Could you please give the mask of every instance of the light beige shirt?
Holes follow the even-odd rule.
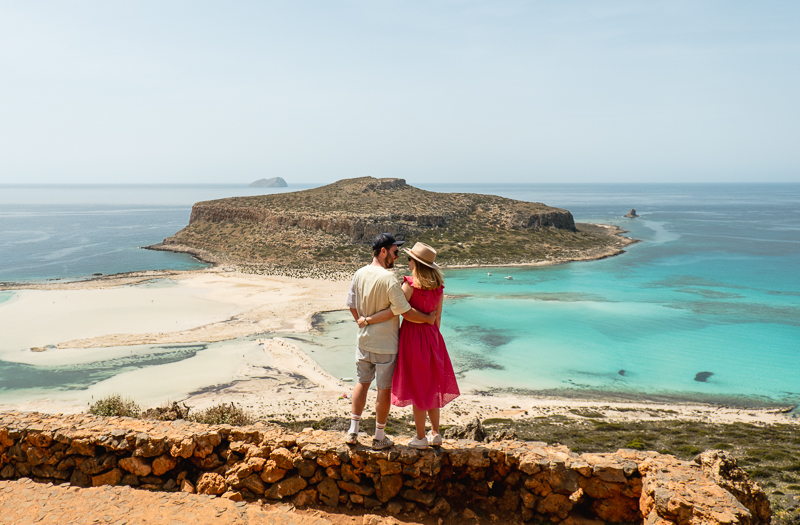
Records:
[[[404,313],[412,308],[406,299],[399,280],[395,274],[381,267],[373,265],[367,265],[356,272],[352,281],[346,304],[348,308],[355,308],[360,316],[370,316],[391,306],[392,311],[396,316],[388,321],[368,325],[358,330],[357,341],[358,348],[366,352],[372,352],[378,354],[396,354],[398,350],[399,315]]]

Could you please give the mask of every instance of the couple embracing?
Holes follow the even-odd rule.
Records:
[[[391,447],[394,443],[384,432],[391,404],[398,406],[413,405],[416,436],[408,445],[414,448],[425,449],[429,445],[439,446],[443,441],[438,429],[440,409],[460,394],[444,341],[439,331],[443,300],[443,276],[435,261],[436,251],[426,244],[418,242],[411,249],[405,248],[412,276],[403,278],[402,284],[390,270],[400,255],[400,247],[405,241],[397,241],[390,233],[382,233],[373,240],[373,262],[355,273],[347,299],[347,305],[359,326],[356,351],[357,384],[352,395],[351,422],[345,441],[350,444],[357,444],[361,417],[371,382],[375,379],[377,384],[376,425],[372,448],[378,450]],[[432,430],[425,436],[426,416],[430,419]],[[400,327],[399,315],[405,319]]]

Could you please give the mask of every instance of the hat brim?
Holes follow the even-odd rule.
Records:
[[[441,268],[434,262],[428,262],[421,259],[417,256],[408,248],[401,249],[408,254],[412,258],[416,261],[422,264],[432,268],[440,270]]]

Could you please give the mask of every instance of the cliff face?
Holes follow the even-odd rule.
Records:
[[[254,263],[270,262],[300,266],[325,264],[356,265],[371,260],[370,240],[380,233],[390,232],[411,242],[423,241],[439,250],[439,261],[448,264],[498,264],[536,262],[571,254],[575,258],[587,250],[608,248],[614,241],[607,235],[578,230],[570,212],[538,203],[523,202],[490,195],[429,192],[409,185],[402,179],[379,179],[366,177],[339,181],[331,185],[298,192],[200,202],[194,205],[188,226],[155,248],[180,250],[210,255],[219,260]]]
[[[414,235],[422,229],[445,228],[458,219],[479,215],[492,216],[500,229],[539,229],[548,227],[575,231],[575,224],[570,212],[536,203],[529,203],[493,196],[469,194],[439,194],[412,187],[402,179],[375,179],[368,177],[342,181],[320,188],[299,192],[295,196],[275,195],[203,202],[194,204],[189,225],[198,222],[220,223],[243,221],[262,224],[270,229],[293,228],[322,231],[329,234],[349,236],[352,243],[367,242],[381,232],[389,231],[397,234]]]

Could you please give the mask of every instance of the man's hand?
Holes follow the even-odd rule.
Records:
[[[368,324],[365,317],[364,316],[360,316],[357,320],[357,325],[358,323],[359,328],[364,328]]]

